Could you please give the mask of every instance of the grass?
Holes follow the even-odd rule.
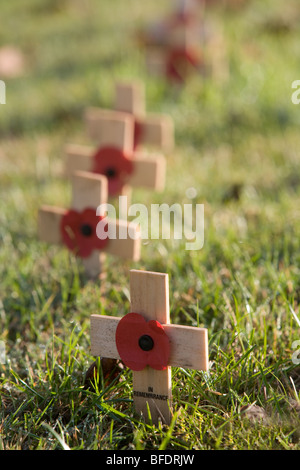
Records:
[[[283,0],[251,0],[245,8],[235,11],[217,8],[207,14],[223,29],[230,73],[227,80],[191,78],[182,89],[171,87],[162,80],[148,75],[144,66],[143,55],[132,39],[135,30],[166,10],[168,2],[128,0],[115,0],[113,10],[109,1],[62,1],[12,0],[2,5],[0,42],[20,47],[26,58],[25,76],[7,80],[7,104],[0,107],[0,339],[5,344],[6,360],[0,367],[0,449],[91,449],[256,450],[267,449],[300,450],[299,391],[300,381],[299,366],[292,361],[293,343],[299,339],[300,262],[299,173],[299,108],[291,103],[291,83],[298,78],[299,48],[299,8],[295,0],[288,7]],[[148,110],[171,113],[176,126],[176,148],[168,158],[167,186],[163,194],[133,193],[134,203],[187,203],[186,190],[193,186],[197,191],[195,202],[205,204],[205,244],[200,251],[187,251],[171,240],[153,240],[143,246],[141,261],[134,264],[107,257],[107,279],[103,283],[87,281],[78,261],[65,250],[38,242],[36,228],[38,207],[43,203],[67,206],[71,190],[61,174],[64,143],[85,141],[81,115],[87,105],[110,106],[115,79],[140,77],[146,84]],[[108,386],[102,379],[93,390],[84,387],[85,374],[95,358],[90,355],[89,316],[95,312],[122,316],[129,310],[128,272],[132,267],[169,273],[172,322],[209,328],[210,372],[206,373],[173,368],[174,418],[170,427],[147,425],[135,415],[133,407],[131,372],[126,370]]]

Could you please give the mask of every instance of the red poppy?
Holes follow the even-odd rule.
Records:
[[[105,218],[102,216],[97,216],[95,209],[88,208],[80,212],[73,210],[69,210],[62,218],[60,226],[63,243],[72,251],[76,253],[80,257],[84,258],[89,256],[93,250],[100,250],[104,248],[108,241],[108,238],[102,240],[97,237],[96,230],[97,224]]]
[[[104,175],[108,178],[108,190],[110,195],[119,194],[126,183],[128,175],[132,173],[133,169],[133,164],[129,157],[125,153],[119,149],[114,147],[106,146],[108,147],[103,147],[97,150],[94,156],[94,161],[93,172],[98,173]]]
[[[198,68],[201,62],[199,57],[193,50],[189,50],[185,48],[178,48],[170,51],[167,57],[166,66],[166,74],[169,79],[175,81],[179,82],[183,82],[186,77],[188,73],[190,68]]]
[[[147,322],[142,315],[135,313],[129,313],[119,321],[116,332],[116,341],[117,349],[121,358],[125,365],[135,371],[141,371],[148,365],[154,369],[159,370],[165,370],[168,365],[170,350],[170,346],[169,339],[160,323],[154,320]]]

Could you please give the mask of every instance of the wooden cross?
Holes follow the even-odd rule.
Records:
[[[142,35],[142,42],[147,49],[146,58],[146,63],[148,70],[156,75],[166,77],[169,81],[182,83],[192,73],[199,72],[203,75],[208,75],[223,81],[228,78],[229,73],[228,66],[228,60],[226,56],[225,40],[220,25],[216,28],[206,22],[204,18],[205,3],[192,0],[179,0],[173,15],[156,24],[150,26],[148,31]]]
[[[173,121],[170,116],[163,114],[146,113],[145,89],[143,83],[139,81],[132,82],[117,82],[115,86],[115,109],[121,111],[129,113],[133,115],[135,119],[135,138],[137,147],[140,145],[156,146],[160,148],[164,151],[170,151],[174,145],[174,128]]]
[[[129,82],[117,82],[115,85],[115,95],[114,110],[132,115],[134,119],[134,148],[145,146],[155,147],[167,152],[173,148],[174,144],[174,126],[172,118],[167,114],[146,113],[145,88],[142,82],[137,80]],[[97,127],[98,116],[101,118],[103,110],[95,107],[87,109],[85,118],[86,120],[88,133],[91,139],[97,138]]]
[[[168,17],[157,23],[150,26],[147,32],[141,35],[142,41],[145,45],[147,49],[146,60],[146,64],[150,72],[166,77],[169,81],[182,82],[193,72],[203,70],[204,61],[203,54],[203,44],[204,40],[203,27],[203,5],[197,1],[191,0],[181,0],[176,3],[175,8]]]
[[[172,29],[168,36],[168,42],[165,47],[149,49],[146,55],[146,65],[150,73],[167,78],[169,81],[181,83],[185,81],[188,76],[196,71],[203,71],[204,64],[203,47],[200,47],[199,40],[195,42],[195,30],[182,24],[180,27]]]
[[[73,236],[75,246],[76,240],[77,228],[80,231],[79,236],[78,246],[82,245],[82,249],[88,250],[89,254],[85,253],[79,254],[88,276],[94,278],[102,273],[102,267],[106,253],[123,258],[137,261],[140,256],[140,244],[139,229],[136,225],[120,220],[114,220],[106,219],[107,224],[106,228],[112,230],[110,233],[116,233],[116,237],[109,238],[102,247],[98,247],[98,240],[94,231],[95,227],[91,226],[88,221],[92,218],[96,217],[96,209],[101,204],[105,204],[107,200],[107,180],[104,176],[87,172],[75,172],[72,176],[72,196],[71,211],[67,209],[43,205],[40,209],[38,215],[38,233],[40,240],[50,244],[66,244],[64,240],[64,233],[70,234],[71,244]],[[75,220],[74,225],[66,223],[62,231],[63,222],[70,213]],[[128,235],[122,239],[118,239],[118,234],[122,231]],[[96,243],[94,247],[90,244],[92,239]]]
[[[208,370],[208,340],[207,329],[187,326],[183,326],[170,324],[169,305],[169,287],[167,274],[143,271],[130,270],[130,280],[131,314],[139,314],[148,322],[155,320],[160,323],[168,340],[170,349],[166,367],[162,370],[158,370],[147,365],[141,370],[133,370],[133,398],[136,411],[142,414],[147,421],[148,417],[148,406],[151,414],[151,420],[156,425],[160,419],[163,423],[170,424],[172,413],[172,399],[171,366],[201,370]],[[91,355],[124,360],[122,361],[126,363],[119,351],[123,341],[127,341],[132,334],[134,345],[134,355],[133,360],[140,360],[139,354],[145,355],[145,351],[149,351],[140,340],[150,339],[144,337],[150,335],[143,335],[137,340],[136,333],[133,327],[128,328],[129,334],[123,338],[119,331],[121,322],[126,322],[127,314],[123,318],[92,314],[91,319]],[[164,356],[163,344],[155,350],[155,338],[152,352],[156,354],[156,359]]]
[[[164,156],[156,153],[152,155],[134,151],[134,120],[132,116],[126,113],[106,110],[89,110],[90,133],[97,144],[97,151],[89,146],[73,144],[66,147],[66,174],[69,176],[75,171],[79,170],[84,171],[100,171],[109,179],[109,195],[124,194],[128,194],[128,189],[134,187],[145,188],[160,191],[164,189],[166,168],[166,160]],[[110,158],[107,153],[107,149],[116,149],[127,156],[127,163],[131,165],[131,172],[120,174],[120,190],[113,190],[113,181],[116,180],[116,174],[119,170],[112,167],[110,162]],[[100,157],[101,150],[103,150],[103,168],[99,170],[95,165],[95,159]]]

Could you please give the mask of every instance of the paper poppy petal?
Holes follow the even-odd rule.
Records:
[[[116,332],[116,341],[117,349],[122,360],[126,366],[135,371],[139,371],[144,369],[148,365],[154,369],[159,370],[164,370],[168,366],[168,362],[170,350],[169,340],[162,326],[159,322],[152,320],[147,322],[142,315],[135,313],[129,313],[119,321]],[[150,336],[153,341],[153,348],[150,350],[143,350],[139,344],[139,339],[144,336]]]
[[[103,218],[96,215],[96,210],[94,209],[88,208],[81,212],[72,209],[67,212],[62,218],[60,226],[62,241],[70,251],[74,252],[78,256],[84,258],[90,256],[90,255],[94,249],[101,250],[106,246],[108,239],[102,240],[97,237],[96,230],[97,225]]]
[[[192,67],[197,68],[200,64],[200,60],[194,51],[185,49],[173,49],[169,54],[167,58],[166,69],[166,73],[168,78],[175,81],[182,82],[187,74],[188,68]]]
[[[97,150],[93,158],[93,172],[98,173],[104,175],[108,178],[108,188],[109,194],[119,194],[126,181],[128,175],[132,173],[133,169],[133,164],[129,157],[125,153],[119,149],[114,147],[107,146],[101,148]]]
[[[149,354],[148,363],[152,368],[160,370],[167,368],[170,351],[169,339],[160,323],[156,321],[151,321],[147,324],[151,332],[152,330],[152,335],[155,339],[156,343],[159,339],[159,348],[154,348]]]

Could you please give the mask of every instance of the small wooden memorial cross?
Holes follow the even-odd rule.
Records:
[[[174,145],[174,126],[172,118],[168,114],[146,113],[145,93],[144,84],[138,80],[133,82],[117,82],[115,86],[115,101],[113,110],[130,114],[134,119],[134,148],[137,149],[143,146],[147,146],[159,148],[164,152],[172,149]],[[95,107],[87,109],[85,118],[89,135],[91,139],[97,139],[98,116],[101,120],[103,109]]]
[[[174,126],[172,118],[168,115],[164,114],[146,113],[145,91],[144,84],[138,80],[133,82],[118,82],[115,86],[115,109],[119,111],[126,112],[132,114],[135,119],[134,132],[134,144],[136,148],[146,145],[157,147],[166,152],[170,151],[174,146]]]
[[[161,23],[159,27],[153,29],[146,43],[148,47],[146,58],[148,69],[156,74],[165,76],[169,81],[182,83],[193,72],[203,70],[204,63],[203,52],[203,39],[201,36],[201,30],[203,30],[202,19],[202,8],[198,2],[194,2],[182,0],[172,14]],[[156,29],[160,32],[156,42]]]
[[[172,413],[172,399],[171,366],[201,370],[208,370],[208,340],[207,329],[187,326],[174,325],[170,324],[169,307],[169,290],[167,274],[143,271],[130,270],[130,279],[131,312],[122,318],[99,315],[95,314],[91,316],[91,355],[123,360],[124,364],[133,370],[133,397],[136,411],[148,419],[148,408],[150,412],[152,423],[157,424],[159,420],[166,424],[170,424]]]
[[[102,215],[97,216],[96,211],[99,206],[107,202],[107,179],[103,176],[87,172],[75,172],[72,177],[72,197],[71,210],[58,207],[46,206],[41,207],[38,214],[38,232],[40,240],[52,244],[64,244],[82,260],[86,272],[89,277],[94,278],[102,273],[102,266],[106,253],[136,261],[140,258],[140,245],[139,226],[120,220],[111,220]],[[108,236],[104,239],[99,238],[97,234],[97,223],[103,223],[101,233],[107,232]],[[122,239],[117,236],[120,232],[124,233]],[[112,238],[109,234],[113,234]]]
[[[109,196],[114,196],[122,194],[128,194],[128,189],[134,187],[145,188],[160,191],[164,189],[165,182],[166,160],[164,156],[156,153],[152,155],[134,151],[134,120],[132,116],[126,113],[114,111],[98,110],[94,119],[92,110],[90,113],[90,131],[93,136],[97,146],[96,150],[88,146],[82,145],[68,145],[66,148],[66,174],[70,175],[77,170],[89,171],[102,174],[108,178],[108,188]]]

